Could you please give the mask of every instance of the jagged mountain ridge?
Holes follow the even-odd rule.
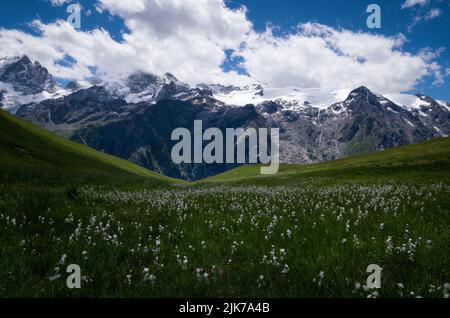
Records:
[[[55,92],[57,85],[52,76],[48,73],[47,69],[41,66],[39,62],[32,63],[27,56],[23,56],[20,58],[4,59],[0,64],[0,81],[2,82],[11,84],[15,90],[26,95],[36,94],[42,92],[42,91]]]
[[[140,165],[169,176],[193,180],[207,177],[234,167],[234,165],[174,165],[170,159],[170,151],[174,143],[170,139],[171,130],[180,127],[192,128],[194,120],[202,118],[205,128],[271,127],[280,129],[280,159],[286,163],[309,163],[327,160],[414,143],[450,134],[450,104],[424,95],[415,95],[407,105],[394,103],[391,99],[374,93],[364,86],[353,90],[344,100],[325,107],[319,107],[307,100],[308,95],[296,89],[287,89],[288,95],[276,94],[257,85],[245,87],[200,84],[193,88],[179,81],[170,73],[160,76],[136,72],[120,83],[97,82],[91,87],[81,88],[74,84],[67,95],[25,105],[18,109],[17,115],[58,133],[102,151],[130,160]],[[231,100],[244,101],[250,98],[255,104],[241,105],[225,102]]]
[[[59,88],[53,77],[46,68],[41,65],[38,61],[33,62],[25,55],[21,57],[9,57],[0,59],[0,103],[1,107],[13,112],[20,106],[24,104],[34,104],[49,98],[57,98],[67,93],[64,90]]]

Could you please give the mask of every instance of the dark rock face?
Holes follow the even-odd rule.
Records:
[[[68,90],[73,91],[73,92],[81,89],[81,87],[79,83],[75,81],[70,81],[72,82],[66,83],[68,84],[64,87]]]
[[[70,132],[86,124],[91,124],[106,123],[117,118],[122,113],[126,110],[126,102],[112,97],[103,87],[94,86],[88,89],[81,90],[63,98],[44,101],[37,105],[25,105],[19,108],[16,115],[20,117],[26,118],[38,124],[47,129],[54,131],[62,132],[66,131]]]
[[[366,88],[353,91],[350,95],[351,99],[347,99],[348,108],[351,113],[342,130],[342,135],[339,141],[345,144],[344,155],[351,155],[357,153],[362,153],[375,150],[380,150],[407,144],[426,140],[437,136],[428,130],[417,118],[407,111],[391,102],[380,98],[372,93]]]
[[[197,180],[223,172],[238,166],[223,164],[174,164],[171,157],[171,149],[178,141],[171,141],[171,134],[175,128],[188,128],[193,137],[193,126],[195,120],[202,120],[204,129],[216,127],[222,130],[225,135],[225,128],[235,128],[253,126],[257,126],[262,123],[261,119],[253,106],[249,106],[238,109],[212,111],[208,105],[197,105],[187,102],[166,100],[153,105],[148,105],[140,109],[126,118],[100,127],[91,126],[78,130],[73,134],[72,139],[108,153],[127,159],[140,165],[168,176],[190,180]]]
[[[152,74],[138,73],[136,73],[129,76],[127,82],[128,85],[131,93],[139,93],[141,92],[150,86],[155,86],[155,87],[160,84],[159,83],[160,79],[156,76]]]
[[[47,69],[41,66],[38,62],[32,63],[27,56],[23,56],[3,69],[0,75],[0,81],[2,82],[11,84],[16,91],[28,95],[36,94],[45,91],[52,92],[56,90],[57,86],[52,76],[48,73]]]
[[[199,88],[192,88],[188,85],[179,81],[174,75],[167,73],[161,77],[151,74],[138,72],[129,76],[126,81],[126,90],[130,94],[135,95],[132,97],[148,102],[157,102],[163,100],[169,99],[184,100],[191,99],[195,96],[211,95],[211,92],[203,90]],[[125,98],[125,96],[120,96],[119,92],[118,97]]]
[[[164,100],[154,104],[146,103],[128,104],[123,100],[115,98],[104,87],[94,86],[90,88],[78,91],[61,99],[45,101],[37,105],[25,105],[18,110],[17,115],[32,121],[48,129],[62,134],[74,140],[104,152],[129,160],[154,171],[173,177],[189,180],[196,180],[229,170],[238,166],[233,164],[174,164],[171,158],[171,149],[177,142],[171,140],[172,131],[177,128],[188,128],[193,135],[194,120],[202,120],[204,129],[217,126],[225,134],[225,128],[255,127],[264,127],[264,121],[258,113],[253,105],[237,108],[218,106],[203,99],[203,103],[198,103],[198,96],[189,101]]]
[[[270,101],[269,101],[261,104],[259,108],[261,112],[271,115],[275,114],[276,113],[282,109],[281,107],[274,102]]]
[[[450,103],[443,101],[439,102],[428,96],[419,94],[416,96],[426,103],[422,105],[419,110],[413,110],[413,115],[420,120],[421,123],[430,130],[440,133],[442,135],[450,135]]]
[[[259,110],[265,115],[268,126],[280,128],[280,156],[283,163],[309,163],[330,160],[358,154],[366,153],[418,142],[441,136],[443,135],[430,127],[436,123],[434,119],[428,118],[432,123],[427,126],[422,118],[382,97],[374,94],[364,86],[351,92],[348,98],[343,102],[332,105],[327,109],[321,110],[310,107],[295,112],[289,111],[279,111],[275,113],[275,106],[265,104],[259,106]],[[450,121],[439,118],[448,130]],[[441,112],[442,108],[435,110]]]

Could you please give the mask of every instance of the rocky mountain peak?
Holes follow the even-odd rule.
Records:
[[[173,74],[166,72],[168,73],[165,73],[164,77],[169,83],[171,82],[175,83],[179,83],[179,81]]]
[[[366,97],[375,96],[373,92],[371,90],[364,86],[360,86],[352,91],[347,99],[352,99],[356,97],[357,96],[362,96]]]
[[[31,60],[29,59],[27,55],[23,55],[19,60],[18,63],[27,64],[32,64]],[[36,65],[40,65],[40,64],[37,60],[35,63]]]
[[[434,99],[429,96],[422,94],[416,94],[415,96],[419,98],[422,101],[428,104],[434,104],[437,102]]]
[[[71,81],[64,87],[68,90],[72,91],[76,91],[80,89],[81,89],[81,85],[77,82],[75,81]]]
[[[129,88],[131,93],[139,93],[143,91],[151,86],[158,86],[159,84],[160,78],[157,76],[153,74],[141,72],[137,72],[132,74],[127,78],[127,79],[126,83]]]
[[[349,95],[345,103],[348,108],[354,112],[359,113],[364,112],[369,110],[381,114],[386,111],[386,105],[390,102],[385,98],[378,94],[373,93],[371,90],[364,86],[354,89]]]
[[[32,63],[28,56],[25,55],[17,59],[11,59],[2,66],[0,77],[0,81],[12,85],[15,91],[22,93],[24,95],[38,94],[44,91],[51,92],[55,92],[57,88],[57,85],[49,71],[38,62]]]

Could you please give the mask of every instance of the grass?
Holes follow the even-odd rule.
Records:
[[[243,167],[209,179],[190,184],[163,177],[124,161],[67,141],[0,111],[0,171],[3,177],[0,182],[0,297],[349,297],[449,297],[450,272],[450,139],[440,139],[416,145],[314,165],[283,165],[276,176],[259,176],[259,166]],[[368,275],[365,270],[370,263],[383,267],[382,288],[376,291],[364,287]],[[66,287],[66,267],[70,264],[79,264],[82,276],[82,289],[72,291]]]
[[[128,161],[114,157],[60,137],[32,124],[17,118],[5,111],[0,110],[0,171],[4,179],[14,182],[23,180],[28,182],[60,184],[75,183],[117,184],[138,183],[155,184],[181,182],[163,176],[140,167]]]
[[[328,176],[334,176],[340,180],[353,178],[375,180],[386,180],[403,179],[406,175],[408,179],[444,180],[450,183],[450,142],[450,138],[440,138],[418,144],[391,149],[369,154],[361,155],[328,162],[308,165],[291,164],[287,165],[280,165],[280,171],[274,176],[260,175],[260,166],[245,166],[201,181],[198,183],[245,182],[255,182],[272,183],[287,177]]]

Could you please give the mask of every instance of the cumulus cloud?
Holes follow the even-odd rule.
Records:
[[[237,47],[241,44],[243,37],[251,30],[252,26],[246,16],[246,8],[242,7],[236,10],[231,10],[226,6],[222,0],[185,0],[181,1],[175,0],[164,1],[156,0],[134,0],[128,1],[106,0],[99,0],[99,6],[100,10],[107,10],[124,18],[126,24],[132,32],[132,35],[139,34],[161,39],[174,38],[180,40],[187,35],[195,34],[198,37],[208,38],[217,45],[223,47]]]
[[[72,76],[75,80],[88,75],[95,66],[96,75],[117,78],[138,70],[160,74],[169,71],[175,73],[181,79],[191,84],[203,81],[220,81],[242,83],[249,79],[234,72],[224,73],[221,66],[226,58],[225,49],[238,49],[248,32],[252,31],[252,25],[246,17],[245,8],[234,10],[228,9],[221,0],[191,0],[177,1],[136,0],[132,1],[99,1],[98,10],[107,10],[112,14],[120,15],[130,31],[123,35],[123,41],[115,41],[106,30],[100,29],[88,32],[76,31],[67,23],[63,21],[47,24],[36,21],[32,23],[40,35],[35,36],[16,30],[0,30],[0,45],[5,48],[1,53],[9,55],[27,54],[44,64],[51,72],[60,77]],[[72,67],[61,67],[56,61],[63,59],[66,54],[77,61]]]
[[[50,24],[44,24],[38,20],[31,23],[39,34],[38,36],[31,35],[17,30],[12,30],[0,29],[0,44],[2,47],[2,53],[7,56],[26,54],[31,58],[38,61],[48,68],[51,73],[58,77],[78,80],[93,76],[91,68],[97,68],[100,73],[108,73],[113,77],[126,72],[128,68],[128,62],[132,68],[134,58],[137,53],[131,47],[114,41],[106,30],[98,29],[88,32],[81,32],[76,30],[68,23],[64,21],[60,21]],[[67,66],[62,65],[58,62],[62,61],[68,56],[76,61],[73,65]]]
[[[136,0],[128,1],[100,0],[97,9],[101,11],[106,10],[123,18],[130,32],[124,35],[125,42],[147,58],[144,62],[148,68],[158,72],[170,71],[175,73],[184,80],[191,83],[201,81],[218,80],[225,75],[220,67],[226,58],[225,49],[238,49],[248,35],[252,30],[252,23],[247,19],[245,7],[234,10],[228,9],[222,0],[185,0],[181,1],[173,0],[166,1],[154,0]],[[231,80],[246,80],[232,72],[226,75]]]
[[[114,40],[106,30],[100,29],[85,32],[75,29],[63,20],[45,24],[39,21],[32,22],[38,35],[33,35],[17,30],[0,29],[0,45],[4,55],[28,54],[32,58],[41,62],[54,75],[62,78],[82,80],[94,75],[116,80],[137,70],[159,74],[170,72],[189,84],[204,82],[242,85],[253,83],[267,84],[274,87],[296,86],[300,88],[345,89],[365,85],[381,93],[395,93],[413,88],[424,76],[434,75],[439,83],[447,73],[433,60],[438,57],[438,52],[424,50],[416,54],[405,52],[403,48],[406,38],[401,35],[390,37],[335,28],[315,23],[301,24],[291,35],[281,36],[274,35],[270,26],[264,33],[255,31],[244,7],[233,10],[227,7],[222,0],[132,0],[128,1],[98,0],[97,11],[121,17],[128,29],[120,41]],[[222,67],[227,58],[226,50],[234,52],[233,56],[240,62],[239,68],[245,70],[246,76],[234,71],[225,72]],[[75,61],[68,64],[59,62],[69,59]]]
[[[276,37],[268,30],[263,34],[254,34],[253,38],[248,40],[245,48],[240,52],[246,61],[245,66],[252,77],[257,78],[274,86],[317,87],[331,89],[353,88],[361,85],[365,85],[382,93],[397,92],[411,88],[424,76],[430,73],[430,65],[424,57],[403,52],[401,48],[405,41],[404,36],[388,37],[346,30],[339,30],[316,23],[308,23],[300,25],[297,33],[284,37]]]

